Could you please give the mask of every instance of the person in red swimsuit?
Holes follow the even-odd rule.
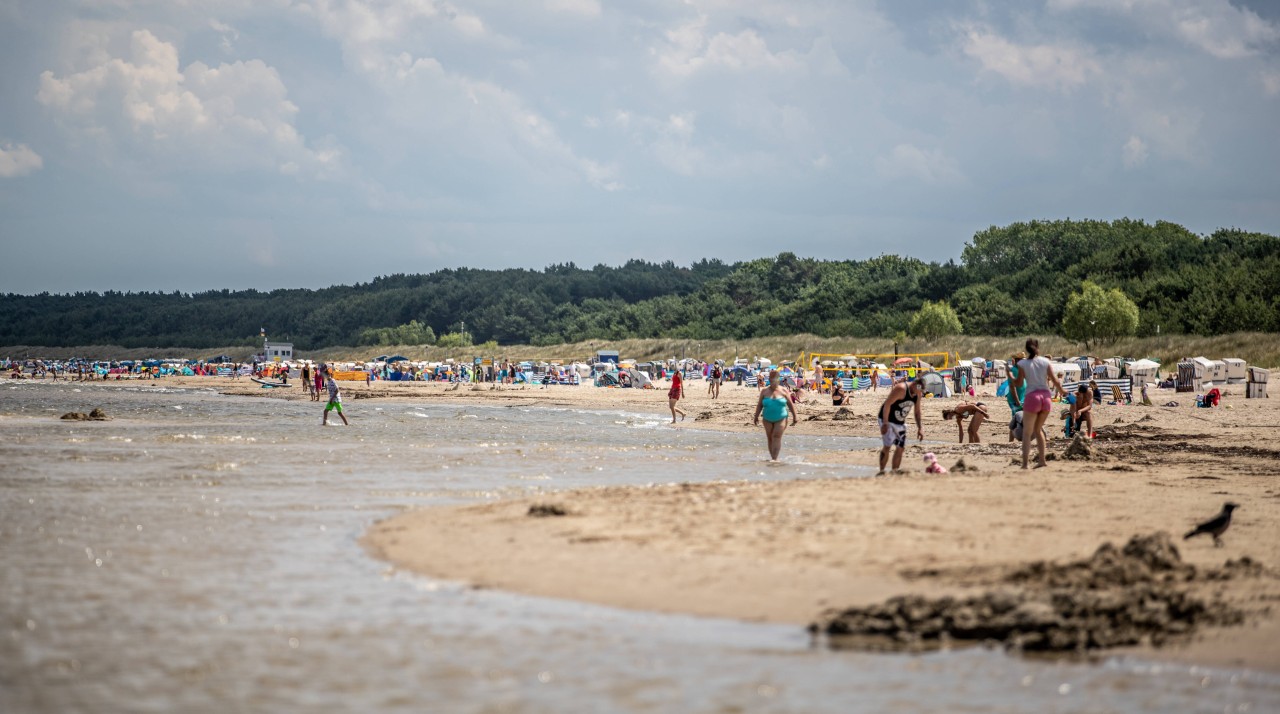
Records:
[[[687,414],[677,406],[678,401],[683,398],[684,394],[681,370],[677,368],[672,375],[671,387],[668,393],[669,405],[671,412],[673,425],[676,421],[676,415],[679,414],[681,421]]]

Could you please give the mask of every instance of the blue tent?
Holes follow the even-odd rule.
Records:
[[[405,361],[409,361],[407,357],[397,355],[388,357],[382,360],[388,363],[391,363]]]

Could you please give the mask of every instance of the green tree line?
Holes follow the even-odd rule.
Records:
[[[815,260],[788,254],[731,264],[707,259],[686,267],[640,261],[583,269],[569,263],[536,270],[443,270],[432,273],[381,277],[367,283],[318,289],[215,291],[196,293],[120,292],[0,296],[0,344],[215,347],[256,342],[260,326],[303,349],[362,344],[427,344],[450,335],[503,344],[553,344],[583,340],[661,337],[701,339],[742,338],[807,332],[823,336],[878,337],[902,333],[925,304],[946,303],[967,334],[1009,335],[1079,333],[1088,323],[1092,302],[1077,302],[1072,318],[1065,321],[1070,295],[1120,291],[1139,308],[1138,336],[1160,332],[1210,335],[1237,331],[1280,332],[1280,237],[1230,228],[1201,237],[1174,223],[1123,221],[1034,221],[984,229],[965,244],[960,261],[932,262],[890,254],[864,260]]]

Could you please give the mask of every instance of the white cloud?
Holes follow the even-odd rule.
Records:
[[[908,143],[897,145],[889,155],[878,157],[875,163],[877,174],[888,179],[912,179],[931,184],[948,184],[961,182],[964,178],[955,161],[939,150],[927,150]]]
[[[601,13],[601,7],[598,0],[545,0],[545,7],[553,12],[577,15],[585,17],[599,17]]]
[[[1130,137],[1125,143],[1122,148],[1122,161],[1125,168],[1130,169],[1138,168],[1144,164],[1148,158],[1149,152],[1145,142],[1139,137],[1135,135]]]
[[[1146,31],[1175,37],[1219,59],[1238,59],[1263,53],[1267,47],[1280,42],[1280,26],[1263,19],[1250,9],[1233,4],[1227,0],[1049,0],[1048,6],[1051,10],[1064,11],[1083,9],[1099,10],[1130,16]]]
[[[623,187],[614,168],[581,156],[560,136],[554,124],[540,113],[528,107],[519,95],[492,82],[477,80],[449,72],[434,58],[414,58],[403,52],[375,75],[389,100],[397,104],[397,113],[406,111],[415,118],[416,130],[435,134],[419,138],[429,142],[447,135],[493,162],[509,164],[514,160],[522,162],[528,171],[542,172],[559,167],[570,171],[598,188],[612,192]],[[420,105],[430,108],[418,114],[410,108]]]
[[[410,49],[407,45],[426,26],[443,26],[459,36],[472,41],[482,40],[502,44],[511,44],[510,40],[490,31],[480,17],[441,0],[405,0],[401,2],[388,2],[377,0],[299,0],[294,7],[298,12],[316,19],[326,34],[339,40],[350,63],[359,69],[374,70],[383,63],[388,55],[395,56]]]
[[[1270,71],[1265,70],[1260,73],[1260,77],[1264,90],[1268,96],[1274,96],[1280,93],[1280,70]]]
[[[708,159],[705,152],[694,144],[694,138],[697,131],[697,116],[694,111],[668,115],[662,119],[646,117],[635,121],[634,139],[648,150],[656,161],[667,170],[682,176],[693,176],[705,173],[708,168]],[[627,127],[632,126],[632,119],[628,116]]]
[[[26,145],[21,143],[15,144],[7,142],[0,142],[0,178],[12,178],[27,175],[43,168],[43,160],[37,153]]]
[[[488,28],[483,19],[446,2],[426,0],[388,4],[359,0],[318,0],[300,3],[299,8],[319,20],[323,32],[339,41],[348,64],[374,85],[385,100],[384,117],[404,123],[398,128],[411,133],[415,145],[429,150],[447,144],[450,151],[462,150],[494,164],[540,174],[568,171],[593,186],[609,192],[623,187],[614,167],[582,156],[561,136],[554,123],[517,93],[492,78],[476,79],[443,63],[434,56],[417,56],[413,50],[423,45],[431,46],[432,31],[439,27],[470,44],[503,50],[516,44]]]
[[[224,52],[231,53],[234,49],[234,43],[239,40],[240,36],[239,32],[233,27],[214,18],[210,18],[208,23],[210,28],[221,35],[220,45]]]
[[[770,50],[765,40],[752,28],[733,34],[718,32],[709,36],[706,30],[709,20],[705,14],[664,32],[665,46],[650,48],[650,53],[657,58],[658,66],[666,73],[681,77],[688,76],[706,68],[720,68],[731,71],[758,70],[786,71],[801,68],[804,64],[796,53],[789,51],[775,53]]]
[[[51,71],[42,72],[37,101],[53,110],[60,121],[105,142],[164,154],[172,158],[186,158],[207,167],[235,170],[247,168],[322,174],[334,170],[339,154],[338,150],[310,148],[294,124],[298,109],[287,97],[287,91],[276,70],[259,60],[239,61],[211,67],[199,61],[180,69],[178,48],[145,30],[132,32],[130,58],[110,58],[84,70],[59,77]]]
[[[986,29],[972,29],[967,32],[963,47],[964,53],[980,62],[985,70],[1002,76],[1014,84],[1035,87],[1068,90],[1085,84],[1091,76],[1102,73],[1101,66],[1088,48],[1072,46],[1064,43],[1019,45]]]
[[[1205,141],[1200,132],[1204,112],[1194,107],[1181,107],[1170,110],[1135,110],[1129,120],[1143,137],[1143,142],[1155,150],[1155,154],[1162,158],[1172,158],[1195,163],[1204,163],[1207,159]]]

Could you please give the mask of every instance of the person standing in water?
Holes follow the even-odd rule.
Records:
[[[677,406],[678,401],[684,397],[683,380],[681,371],[678,367],[672,374],[671,386],[668,393],[669,405],[672,416],[672,424],[676,423],[676,416],[678,413],[682,421],[687,414]]]
[[[1052,408],[1050,384],[1054,386],[1058,394],[1065,398],[1066,394],[1058,378],[1051,369],[1051,364],[1047,358],[1039,355],[1039,344],[1037,339],[1029,338],[1025,345],[1028,356],[1017,363],[1018,373],[1011,383],[1010,393],[1016,397],[1018,393],[1017,388],[1026,385],[1026,399],[1017,398],[1024,413],[1022,448],[1022,468],[1027,470],[1032,439],[1037,442],[1038,455],[1036,468],[1046,467],[1046,436],[1042,428]]]
[[[342,420],[344,425],[350,425],[342,409],[340,390],[333,377],[332,368],[328,368],[324,373],[325,381],[325,386],[328,391],[328,402],[325,407],[322,420],[322,425],[327,425],[328,413],[334,409]]]
[[[762,414],[764,419],[764,428],[767,440],[768,450],[772,461],[777,461],[780,453],[783,434],[787,426],[788,413],[791,418],[791,424],[795,425],[798,420],[789,389],[780,384],[780,373],[775,369],[768,372],[768,386],[760,392],[752,424],[759,424]]]
[[[900,468],[907,439],[906,422],[908,415],[914,413],[918,440],[923,440],[922,420],[920,400],[923,392],[923,377],[919,377],[908,382],[899,382],[892,387],[880,410],[878,421],[882,438],[882,448],[879,459],[879,475],[885,474],[892,450],[892,469],[897,472]]]
[[[314,371],[314,382],[312,394],[312,401],[319,401],[322,389],[324,388],[324,374],[329,369],[327,365],[323,363]]]

